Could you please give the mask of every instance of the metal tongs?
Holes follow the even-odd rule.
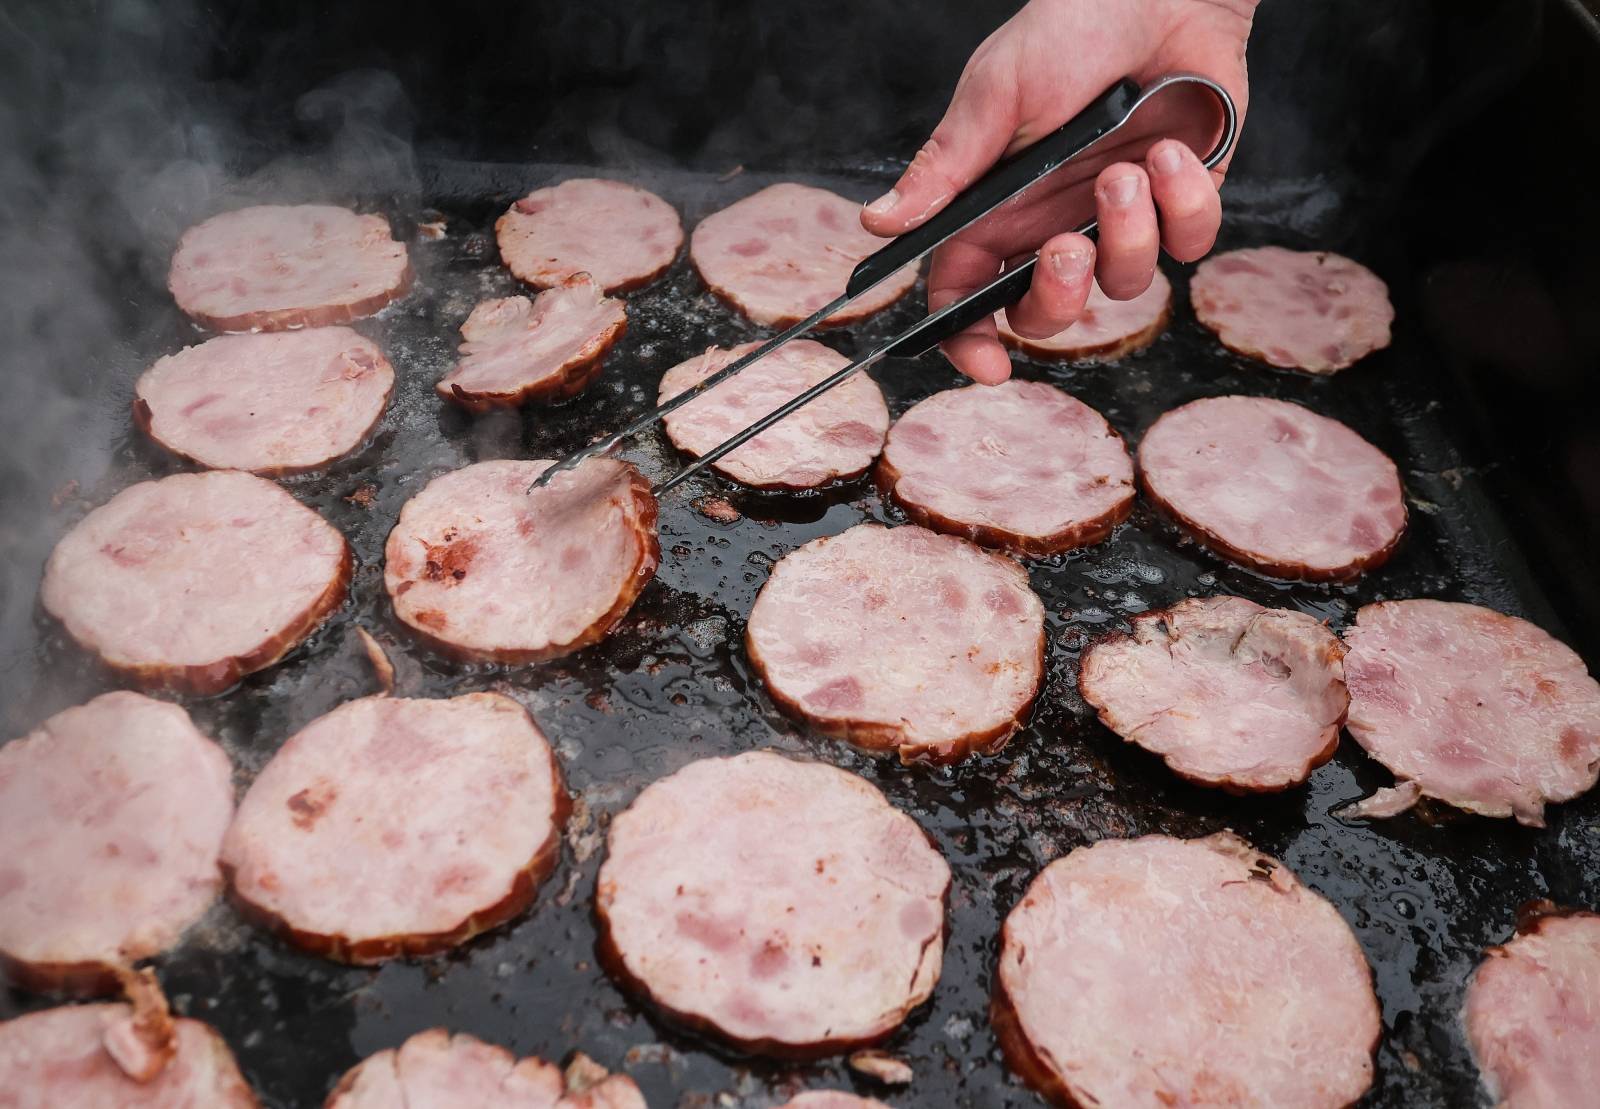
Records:
[[[841,295],[805,319],[763,342],[758,348],[678,394],[615,433],[546,468],[528,489],[529,493],[590,458],[610,453],[624,441],[655,425],[667,415],[809,330],[907,265],[920,260],[935,248],[1119,130],[1153,97],[1179,86],[1196,86],[1211,93],[1222,112],[1222,131],[1214,147],[1201,161],[1209,169],[1221,162],[1232,148],[1238,131],[1237,110],[1228,92],[1211,79],[1193,74],[1172,74],[1143,87],[1126,77],[1095,99],[1084,111],[1036,143],[1002,161],[925,223],[895,239],[857,265]],[[858,372],[886,357],[915,357],[1002,308],[1015,304],[1028,291],[1037,253],[1010,268],[986,286],[930,314],[700,456],[653,490],[659,497]],[[1097,222],[1091,219],[1075,230],[1091,235]]]

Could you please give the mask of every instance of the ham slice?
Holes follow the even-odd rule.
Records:
[[[1197,318],[1231,350],[1276,366],[1318,374],[1331,374],[1388,345],[1394,313],[1385,283],[1361,264],[1332,253],[1294,251],[1272,245],[1213,255],[1198,266],[1189,288]]]
[[[713,464],[716,470],[748,485],[768,489],[810,488],[863,474],[882,449],[889,422],[888,408],[877,384],[864,372],[855,374]],[[801,339],[792,341],[664,418],[665,432],[677,448],[697,458],[849,363],[848,358],[815,341]],[[713,348],[668,370],[660,382],[659,403],[665,402],[758,347],[753,341],[730,349]]]
[[[1582,1109],[1593,1104],[1600,1085],[1600,915],[1591,912],[1563,911],[1542,902],[1520,922],[1517,936],[1504,945],[1490,948],[1468,986],[1463,1018],[1471,1048],[1491,1099],[1499,1109]]]
[[[347,327],[325,327],[293,332],[221,336],[160,359],[138,379],[133,413],[139,426],[162,448],[207,468],[244,470],[271,475],[313,471],[357,449],[368,438],[387,406],[394,387],[394,370],[377,345]]]
[[[972,386],[938,393],[914,405],[892,427],[877,473],[878,482],[915,523],[1025,555],[1042,556],[1103,541],[1130,513],[1134,502],[1133,466],[1121,438],[1099,413],[1063,391],[1041,383],[1013,379],[997,386]]]
[[[1287,868],[1228,833],[1187,841],[1156,835],[1083,846],[1047,866],[1004,922],[992,1019],[1008,1062],[1025,1081],[1058,1105],[1151,1107],[1293,1106],[1332,1109],[1356,1102],[1371,1084],[1380,1017],[1369,968],[1353,933],[1333,905],[1302,885]]]
[[[1575,652],[1531,623],[1478,606],[1430,600],[1402,600],[1363,606],[1346,635],[1346,669],[1351,699],[1348,729],[1357,742],[1401,781],[1399,786],[1344,816],[1391,817],[1423,795],[1487,817],[1514,816],[1520,823],[1543,827],[1545,803],[1572,799],[1593,787],[1600,776],[1600,687]]]
[[[612,823],[596,893],[601,959],[614,976],[682,1024],[754,1053],[796,1058],[817,1058],[883,1039],[930,996],[941,968],[949,868],[921,828],[861,777],[822,764],[797,762],[766,750],[698,761],[647,787]]]
[[[684,240],[680,221],[674,208],[652,192],[616,181],[590,178],[569,180],[551,187],[537,189],[516,202],[496,223],[496,233],[503,262],[518,279],[538,288],[557,287],[577,273],[586,273],[608,294],[648,285],[670,267]]]
[[[171,1021],[172,1055],[157,1069],[141,1077],[125,1071],[112,1044],[124,1043],[136,1011],[124,1002],[55,1007],[0,1022],[0,1104],[9,1109],[111,1109],[254,1109],[259,1104],[243,1079],[229,1049],[214,1029],[196,1020],[181,1018]]]
[[[101,992],[116,985],[115,968],[164,952],[210,906],[222,884],[217,855],[234,808],[231,765],[220,747],[196,729],[182,708],[130,692],[112,692],[54,715],[29,735],[0,747],[0,945],[0,963],[17,980],[33,988]]]
[[[1138,462],[1145,493],[1202,544],[1230,560],[1277,578],[1317,581],[1348,581],[1388,560],[1406,526],[1406,511],[1397,468],[1386,455],[1341,423],[1289,402],[1259,397],[1227,396],[1198,400],[1165,413],[1150,427],[1138,449]]]
[[[79,644],[116,672],[147,687],[211,694],[225,690],[247,674],[270,666],[307,637],[345,599],[353,558],[339,532],[272,482],[233,470],[196,474],[183,473],[129,487],[86,516],[58,542],[46,565],[41,602]]]
[[[597,458],[530,493],[529,486],[552,462],[503,460],[478,463],[436,478],[404,506],[386,545],[385,583],[399,618],[436,647],[461,657],[517,663],[538,661],[570,653],[600,640],[619,621],[654,574],[659,558],[656,503],[644,478],[625,462]]]
[[[866,231],[860,224],[860,204],[823,189],[792,183],[774,184],[703,219],[691,235],[690,259],[711,291],[759,324],[780,327],[801,321],[842,294],[856,264],[888,243]],[[901,298],[917,282],[918,265],[908,265],[825,321],[822,326],[839,326],[871,316]]]
[[[1154,272],[1150,288],[1131,300],[1119,301],[1108,298],[1094,281],[1081,317],[1064,331],[1042,339],[1022,337],[1011,328],[1003,312],[995,317],[1001,339],[1006,345],[1033,357],[1052,360],[1106,362],[1114,361],[1150,346],[1164,331],[1170,318],[1172,287],[1160,269]]]
[[[817,1090],[802,1093],[784,1104],[780,1109],[890,1109],[882,1102],[837,1090]]]
[[[568,801],[549,743],[522,706],[498,694],[476,693],[445,700],[392,699],[381,695],[352,701],[313,721],[281,746],[245,795],[223,845],[222,858],[235,898],[252,915],[300,946],[343,962],[372,963],[401,955],[419,955],[453,947],[523,912],[556,863]],[[414,803],[419,783],[425,783],[426,804]]]
[[[1339,639],[1320,622],[1303,613],[1265,608],[1242,597],[1194,598],[1134,617],[1132,634],[1114,633],[1095,642],[1083,655],[1079,679],[1080,692],[1110,730],[1161,757],[1173,771],[1188,780],[1238,793],[1282,790],[1304,782],[1312,770],[1333,756],[1349,703]]]
[[[897,751],[902,761],[955,762],[976,751],[997,751],[1021,725],[1040,687],[1043,673],[1043,607],[1019,564],[962,540],[912,526],[891,529],[867,523],[802,546],[779,560],[757,598],[748,621],[746,641],[751,661],[778,706],[823,732],[871,750]]]
[[[528,401],[550,403],[576,396],[599,376],[604,356],[625,331],[627,320],[623,301],[607,297],[587,273],[578,273],[533,298],[517,296],[486,301],[477,305],[462,326],[461,360],[435,387],[441,396],[479,413],[497,407],[516,407]]]
[[[216,331],[270,331],[344,323],[374,314],[408,291],[413,275],[405,245],[393,239],[388,220],[379,215],[360,215],[348,209],[326,205],[272,206],[248,207],[215,216],[184,232],[173,257],[167,283],[180,308],[199,323]]]

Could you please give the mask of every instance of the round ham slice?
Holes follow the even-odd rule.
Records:
[[[801,321],[842,294],[852,271],[860,261],[888,243],[860,226],[860,204],[823,189],[793,183],[774,184],[703,219],[692,232],[689,258],[711,291],[759,324],[780,327]],[[908,265],[819,325],[829,327],[840,326],[873,315],[902,297],[917,281],[918,265]]]
[[[1154,272],[1149,289],[1131,300],[1119,301],[1108,298],[1094,281],[1081,317],[1064,331],[1042,339],[1023,337],[1011,328],[1003,312],[995,316],[1001,340],[1008,346],[1034,357],[1053,360],[1106,362],[1113,361],[1150,346],[1164,331],[1170,318],[1172,287],[1160,269]]]
[[[1218,254],[1200,263],[1190,283],[1190,295],[1198,319],[1231,350],[1276,366],[1318,374],[1331,374],[1388,345],[1394,313],[1385,283],[1367,268],[1347,258],[1325,252],[1303,252],[1268,246]]]
[[[882,1040],[931,994],[941,969],[949,867],[919,826],[859,776],[823,764],[798,762],[766,750],[696,762],[647,787],[612,824],[596,893],[601,958],[612,974],[677,1021],[748,1051],[791,1058],[815,1058]]]
[[[13,978],[37,990],[103,991],[115,985],[114,969],[165,951],[209,907],[222,884],[217,855],[234,808],[231,765],[221,748],[195,728],[183,708],[129,692],[112,692],[52,716],[30,735],[0,747],[0,942],[0,962]]]
[[[530,483],[554,462],[501,460],[474,464],[435,479],[405,505],[386,545],[385,584],[400,618],[438,648],[462,657],[516,663],[534,662],[563,655],[599,641],[617,624],[654,574],[659,561],[656,503],[644,478],[626,463],[599,457],[529,493]]]
[[[463,1033],[451,1034],[442,1028],[432,1028],[410,1037],[397,1049],[386,1049],[368,1057],[343,1076],[325,1103],[325,1109],[385,1109],[492,1106],[496,1109],[645,1109],[645,1102],[635,1082],[624,1075],[610,1075],[580,1053],[564,1075],[559,1068],[536,1057],[516,1058],[511,1052]]]
[[[361,964],[445,950],[522,913],[555,865],[568,801],[550,746],[525,709],[504,695],[477,693],[446,700],[395,699],[379,695],[349,702],[312,722],[281,747],[247,791],[223,845],[222,859],[236,898],[251,913],[298,945],[337,960]],[[426,782],[426,804],[413,803],[419,783]]]
[[[625,331],[627,319],[623,301],[607,297],[588,275],[579,273],[532,298],[517,296],[486,301],[476,306],[461,328],[460,362],[435,386],[439,395],[480,413],[496,407],[516,407],[528,401],[551,403],[576,396],[598,377],[604,356]]]
[[[1056,1104],[1115,1106],[1292,1106],[1333,1109],[1353,1104],[1371,1084],[1380,1017],[1369,967],[1351,930],[1334,906],[1301,884],[1287,868],[1228,833],[1187,841],[1156,835],[1080,847],[1046,867],[1009,915],[1002,930],[993,1019],[1007,1061],[1022,1078]]]
[[[1492,1102],[1500,1109],[1580,1109],[1593,1103],[1600,1076],[1600,914],[1560,910],[1543,904],[1519,924],[1518,935],[1505,945],[1490,948],[1469,984],[1463,1016],[1468,1038]]]
[[[902,761],[955,762],[976,751],[997,751],[1019,727],[1039,690],[1043,673],[1043,606],[1018,563],[962,540],[910,525],[891,529],[864,523],[835,536],[815,540],[782,557],[759,593],[748,620],[746,641],[751,661],[778,706],[823,732],[871,750],[897,751]]]
[[[1363,606],[1346,635],[1346,669],[1351,699],[1348,729],[1357,742],[1395,775],[1401,785],[1345,813],[1354,816],[1389,816],[1424,795],[1484,816],[1513,816],[1522,823],[1542,827],[1545,803],[1572,799],[1593,787],[1600,776],[1600,687],[1575,652],[1531,623],[1478,606],[1430,600],[1402,600]]]
[[[1131,512],[1135,497],[1132,463],[1120,436],[1099,413],[1063,391],[1044,384],[1013,379],[997,386],[976,385],[935,394],[913,406],[892,427],[877,472],[878,482],[915,523],[1022,554],[1042,556],[1102,541]]]
[[[90,513],[60,540],[47,562],[42,588],[42,603],[77,642],[118,673],[145,686],[208,694],[221,692],[247,674],[270,666],[306,638],[345,598],[352,565],[350,549],[339,532],[272,482],[234,470],[178,475],[133,485]]]
[[[674,208],[652,192],[620,182],[602,179],[575,179],[534,191],[514,203],[495,225],[502,260],[517,278],[540,289],[558,286],[577,273],[586,273],[607,293],[634,289],[655,280],[670,267],[683,243],[682,225]]]
[[[373,315],[406,292],[413,278],[406,247],[393,238],[388,221],[382,215],[360,215],[346,208],[322,205],[248,207],[214,216],[184,233],[173,256],[167,284],[180,308],[199,323],[218,331],[278,330],[343,323]]]
[[[802,1093],[784,1104],[778,1109],[890,1109],[883,1102],[836,1090],[818,1090]]]
[[[863,474],[882,448],[890,417],[883,395],[874,381],[864,372],[855,374],[713,464],[716,470],[745,484],[768,489],[810,488]],[[697,458],[849,363],[849,359],[818,342],[795,339],[664,418],[665,432],[678,449]],[[760,346],[754,342],[727,349],[713,348],[668,370],[660,383],[659,402],[663,403]]]
[[[142,1079],[124,1069],[128,1057],[117,1055],[135,1011],[132,1006],[120,1002],[50,1008],[0,1023],[0,1103],[8,1109],[232,1109],[254,1109],[258,1103],[242,1077],[227,1045],[209,1025],[184,1017],[171,1021],[172,1053],[155,1073]]]
[[[1387,561],[1406,527],[1406,512],[1398,470],[1389,458],[1345,425],[1292,403],[1261,397],[1225,396],[1194,401],[1163,414],[1146,433],[1137,453],[1142,482],[1149,497],[1205,546],[1228,559],[1274,577],[1312,581],[1347,581]]]
[[[1093,643],[1083,655],[1079,679],[1080,691],[1108,729],[1161,757],[1173,771],[1188,780],[1238,793],[1282,790],[1304,782],[1314,768],[1333,756],[1349,703],[1339,640],[1325,625],[1304,613],[1265,608],[1242,597],[1194,598],[1134,617],[1132,634],[1115,633]]]
[[[358,448],[369,436],[390,401],[396,375],[377,345],[347,327],[326,327],[293,332],[220,336],[160,359],[141,376],[135,388],[134,417],[141,429],[166,450],[208,468],[245,470],[263,474],[292,474],[318,469]]]

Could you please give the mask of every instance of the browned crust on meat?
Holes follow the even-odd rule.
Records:
[[[348,542],[341,536],[341,558],[336,573],[322,593],[286,627],[244,655],[223,658],[209,663],[188,665],[144,664],[121,664],[106,658],[92,641],[76,636],[63,622],[62,627],[80,648],[94,655],[113,673],[145,689],[207,696],[223,692],[248,675],[276,663],[316,630],[330,614],[344,603],[353,572],[353,556]]]
[[[254,468],[248,471],[262,477],[281,477],[315,472],[342,458],[358,453],[370,440],[373,433],[385,415],[393,398],[396,378],[392,365],[380,354],[380,359],[390,370],[390,383],[372,421],[361,434],[356,445],[347,450],[327,456],[303,466],[271,466]],[[156,445],[176,457],[199,467],[210,469],[218,468],[179,449],[156,434],[153,427],[154,414],[148,402],[142,397],[136,395],[133,405],[133,422]]]
[[[1517,909],[1516,935],[1520,936],[1539,933],[1550,920],[1570,918],[1600,918],[1600,913],[1589,910],[1561,905],[1549,899],[1535,899],[1522,904]],[[1488,949],[1489,953],[1503,952],[1503,945],[1496,945]]]
[[[417,637],[442,654],[468,661],[484,661],[520,665],[540,662],[564,656],[599,642],[619,623],[652,579],[660,562],[660,547],[657,527],[659,508],[648,481],[629,466],[629,491],[635,508],[629,525],[639,546],[639,556],[611,608],[571,641],[538,649],[493,648],[488,650],[465,647],[438,636],[402,617],[402,621]]]
[[[1112,362],[1149,347],[1162,335],[1169,325],[1171,317],[1172,293],[1169,288],[1167,300],[1156,320],[1143,329],[1110,342],[1086,344],[1069,350],[1052,349],[1032,340],[1000,330],[999,337],[1003,345],[1038,360],[1065,362]]]
[[[67,995],[73,997],[96,997],[115,993],[120,990],[119,967],[115,964],[92,961],[64,963],[26,961],[0,950],[0,979],[30,992]]]
[[[858,1038],[845,1037],[802,1043],[774,1040],[769,1038],[745,1039],[733,1036],[709,1019],[666,1006],[652,993],[647,984],[630,971],[611,934],[611,925],[606,906],[609,899],[597,890],[594,905],[598,933],[596,952],[601,967],[627,991],[650,1005],[669,1023],[712,1038],[751,1055],[798,1061],[810,1061],[882,1044],[894,1035],[914,1011],[929,1000],[908,1005],[898,1012],[897,1019],[880,1033]],[[941,898],[941,923],[938,933],[924,945],[923,954],[933,942],[943,944],[947,937],[947,918],[951,879],[947,879]],[[917,824],[918,830],[937,852],[938,847],[926,830]]]
[[[871,462],[855,470],[835,472],[814,483],[799,484],[780,481],[768,482],[754,482],[726,471],[719,462],[713,462],[710,468],[728,479],[746,488],[770,492],[802,492],[819,489],[835,484],[856,480],[873,467]],[[682,455],[691,459],[698,459],[701,455],[684,447],[672,434],[671,430],[663,423],[667,438]]]
[[[220,332],[276,331],[344,324],[371,316],[402,297],[409,291],[414,279],[414,272],[408,255],[406,265],[396,284],[376,294],[345,303],[304,308],[293,308],[251,312],[228,316],[214,316],[194,310],[178,301],[180,309],[202,326]]]
[[[1037,639],[1036,655],[1039,669],[1039,679],[1032,693],[1010,718],[991,728],[954,737],[941,749],[927,749],[908,743],[901,729],[883,722],[857,719],[821,719],[807,714],[795,700],[774,687],[767,665],[748,630],[745,637],[746,650],[752,666],[772,700],[781,711],[823,735],[842,740],[870,754],[897,753],[904,764],[953,765],[975,754],[992,755],[1000,751],[1027,720],[1044,684],[1045,637],[1042,627]]]
[[[502,262],[510,273],[520,281],[536,289],[543,290],[558,287],[568,279],[568,272],[543,274],[518,268],[506,255],[504,247],[505,226],[514,209],[509,209],[496,220],[495,228],[497,248]],[[682,253],[683,236],[680,217],[679,242],[672,255],[665,263],[640,276],[629,277],[618,283],[602,286],[602,291],[607,295],[633,291],[653,283],[667,272]]]
[[[322,934],[296,928],[277,913],[242,896],[235,881],[235,871],[225,860],[221,864],[232,900],[244,916],[300,948],[335,961],[357,965],[370,965],[401,957],[421,957],[449,950],[520,915],[531,905],[541,885],[552,874],[559,861],[563,834],[572,806],[559,764],[546,744],[554,786],[555,808],[550,832],[528,863],[516,873],[506,897],[468,916],[458,926],[444,932],[405,934],[355,938],[339,934]]]
[[[472,412],[480,414],[498,408],[515,408],[529,402],[551,404],[570,399],[585,390],[602,373],[604,357],[627,330],[626,316],[618,323],[590,341],[575,357],[564,364],[554,373],[519,389],[507,392],[469,391],[454,383],[447,385],[442,381],[436,385],[436,392],[443,398],[454,402]]]
[[[877,461],[874,473],[876,484],[906,515],[912,522],[932,530],[962,537],[985,547],[996,548],[1029,557],[1042,557],[1099,543],[1109,537],[1115,528],[1131,515],[1136,497],[1134,486],[1130,482],[1123,500],[1101,515],[1077,523],[1046,536],[1033,536],[985,525],[968,523],[946,516],[902,496],[897,488],[902,474],[888,459],[887,448]],[[1121,443],[1121,436],[1111,428],[1112,435]]]
[[[1308,757],[1295,778],[1278,784],[1262,785],[1227,776],[1216,777],[1187,773],[1172,764],[1171,760],[1152,751],[1174,775],[1192,784],[1219,789],[1228,794],[1238,796],[1284,792],[1304,784],[1313,771],[1330,760],[1337,750],[1341,732],[1348,714],[1349,699],[1347,692],[1345,709],[1329,729],[1329,739],[1325,747]],[[1078,681],[1080,694],[1096,711],[1097,717],[1105,727],[1127,743],[1149,750],[1130,736],[1131,728],[1125,730],[1126,722],[1120,720],[1093,688],[1094,683],[1085,676],[1089,657],[1098,647],[1134,639],[1128,632],[1113,631],[1096,638],[1083,652]],[[1342,662],[1346,650],[1337,636],[1333,636],[1326,652],[1327,663]],[[1178,605],[1148,612],[1150,616],[1160,619]]]
[[[1279,562],[1255,554],[1235,546],[1181,512],[1153,489],[1141,459],[1137,466],[1140,485],[1152,504],[1189,534],[1197,543],[1226,560],[1280,580],[1314,582],[1345,582],[1353,580],[1387,562],[1407,533],[1409,525],[1409,511],[1402,498],[1401,506],[1404,519],[1393,537],[1384,547],[1350,563],[1331,568],[1314,567],[1298,562]]]

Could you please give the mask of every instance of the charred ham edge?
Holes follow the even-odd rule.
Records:
[[[373,672],[374,678],[381,693],[386,695],[393,693],[396,681],[395,669],[385,650],[375,637],[365,628],[356,624],[354,629]]]

